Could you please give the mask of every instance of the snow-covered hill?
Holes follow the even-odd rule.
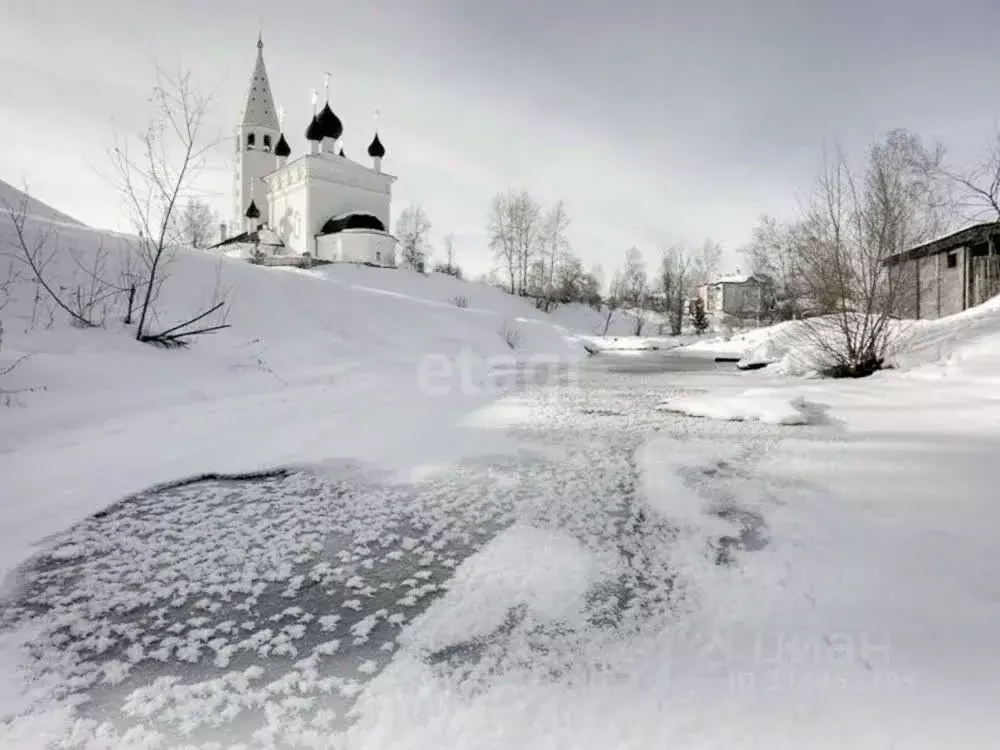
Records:
[[[73,227],[85,227],[83,223],[31,197],[4,181],[0,179],[0,214],[6,214],[9,209],[19,209],[27,200],[27,210],[31,215],[55,224],[67,225]]]
[[[559,306],[551,312],[551,317],[556,323],[570,330],[593,336],[623,337],[636,335],[636,314],[629,310],[616,310],[605,333],[606,313],[584,304],[573,303]],[[667,322],[659,313],[645,312],[643,316],[642,336],[656,336],[662,333],[660,329]]]
[[[339,459],[373,460],[388,465],[434,460],[436,429],[508,388],[520,367],[542,365],[549,372],[562,372],[585,354],[576,337],[522,301],[491,288],[443,276],[352,266],[330,266],[311,270],[269,269],[199,251],[178,251],[168,267],[152,328],[161,331],[210,307],[217,299],[227,299],[226,329],[193,339],[188,349],[165,350],[134,341],[134,328],[123,324],[126,294],[114,293],[98,305],[104,326],[85,330],[71,324],[67,315],[52,306],[20,261],[9,216],[0,214],[0,281],[13,278],[1,305],[0,371],[18,362],[0,381],[7,408],[0,408],[0,475],[5,476],[1,569],[25,552],[23,545],[131,492],[201,471],[245,471],[280,465]],[[48,232],[53,258],[46,268],[47,281],[71,298],[79,287],[86,298],[96,275],[117,282],[125,265],[137,262],[131,238],[97,231],[63,220],[55,210],[33,201],[27,228],[30,239]]]

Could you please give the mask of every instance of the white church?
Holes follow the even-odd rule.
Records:
[[[364,263],[381,266],[396,266],[396,239],[389,233],[391,190],[395,177],[382,171],[382,162],[386,152],[376,129],[368,150],[371,166],[346,158],[341,143],[343,124],[330,107],[328,85],[326,102],[318,114],[313,93],[314,115],[305,132],[309,150],[294,158],[275,106],[263,57],[263,42],[258,36],[256,60],[241,120],[236,130],[234,200],[227,235],[217,246],[251,246],[264,257],[311,258],[323,261]]]

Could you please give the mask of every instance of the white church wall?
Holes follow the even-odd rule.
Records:
[[[386,266],[395,266],[395,238],[387,234],[365,230],[346,230],[336,234],[317,237],[317,258],[338,262],[369,263]]]
[[[313,180],[310,186],[310,227],[312,235],[320,232],[324,224],[331,218],[351,212],[368,213],[377,217],[388,230],[390,196],[387,192],[371,190],[364,187],[323,180]]]
[[[278,170],[267,178],[270,200],[269,225],[287,246],[286,253],[301,254],[314,251],[313,236],[309,230],[308,163],[307,159],[299,159]]]
[[[310,243],[311,238],[306,231],[307,194],[305,190],[301,188],[281,191],[272,195],[272,200],[269,225],[286,245],[290,253],[303,254],[311,250]]]

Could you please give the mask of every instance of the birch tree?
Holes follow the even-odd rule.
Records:
[[[532,266],[537,254],[541,210],[539,205],[525,190],[499,193],[492,199],[488,223],[489,246],[500,269],[508,278],[510,294],[526,294]]]
[[[721,245],[713,240],[707,238],[696,252],[691,253],[689,265],[690,275],[688,282],[688,288],[682,291],[687,296],[691,296],[695,288],[699,285],[711,282],[719,274],[723,251]]]
[[[563,201],[559,200],[542,218],[539,240],[539,256],[541,275],[540,297],[542,310],[549,311],[556,301],[557,291],[557,278],[563,265],[569,261],[570,245],[567,234],[570,220]],[[567,278],[564,273],[563,281]]]
[[[638,248],[634,247],[627,250],[625,262],[622,273],[622,294],[625,302],[632,310],[635,317],[634,332],[637,337],[641,334],[646,322],[648,295],[647,273],[644,259]]]
[[[401,212],[396,222],[395,232],[399,242],[402,262],[407,267],[421,273],[425,272],[427,259],[430,251],[429,236],[432,225],[420,205],[409,206]]]
[[[218,225],[218,217],[215,211],[204,201],[194,198],[189,198],[179,215],[179,226],[177,231],[183,243],[192,247],[199,249],[207,247],[216,234]]]

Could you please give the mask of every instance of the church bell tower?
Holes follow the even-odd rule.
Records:
[[[261,223],[266,222],[269,214],[267,187],[262,178],[274,171],[278,164],[278,156],[275,152],[281,135],[278,115],[275,107],[263,57],[263,42],[259,33],[257,44],[257,56],[240,122],[236,129],[235,146],[236,153],[235,164],[234,194],[230,232],[238,235],[247,225],[247,212],[252,202],[259,213]]]

